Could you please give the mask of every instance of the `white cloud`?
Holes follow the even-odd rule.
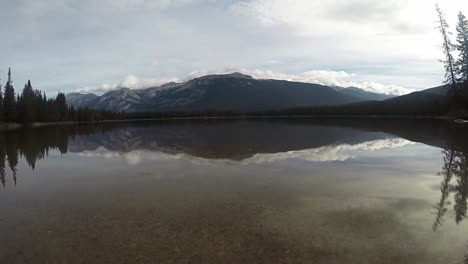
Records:
[[[114,8],[122,9],[133,8],[143,8],[162,9],[167,8],[173,6],[179,6],[193,3],[203,1],[201,0],[106,0],[102,1]]]
[[[334,0],[322,1],[300,0],[253,0],[249,1],[240,1],[230,7],[233,12],[261,22],[264,26],[273,27],[280,25],[285,25],[296,33],[302,35],[330,35],[343,34],[357,37],[364,36],[370,37],[378,33],[395,34],[411,34],[423,35],[433,31],[435,16],[435,1],[421,0],[390,0],[386,1],[368,0]],[[448,16],[455,16],[458,11],[466,11],[468,7],[468,2],[459,0],[438,1]]]
[[[77,89],[76,92],[83,93],[99,93],[104,92],[115,89],[116,85],[105,83],[95,87],[91,87],[87,86]]]
[[[181,81],[177,78],[140,78],[134,75],[128,75],[127,77],[116,86],[116,88],[125,88],[136,89],[140,89],[159,86],[170,82],[177,82]]]
[[[340,68],[363,68],[378,75],[392,77],[398,85],[420,89],[440,85],[442,78],[443,67],[436,61],[442,57],[440,34],[435,28],[436,24],[435,1],[421,0],[390,0],[386,1],[370,0],[330,0],[324,1],[302,0],[253,0],[239,2],[231,7],[232,12],[243,17],[252,24],[274,32],[286,39],[290,39],[296,50],[308,57],[313,63],[319,60],[321,69],[326,65],[348,65]],[[438,1],[447,14],[447,18],[454,31],[457,12],[461,11],[468,12],[468,1],[457,0]],[[372,66],[377,67],[382,66],[388,69],[373,70]],[[418,66],[425,70],[425,74],[420,73]],[[402,79],[404,75],[415,77]],[[364,74],[362,70],[358,72]]]
[[[121,88],[138,89],[142,89],[152,87],[157,87],[167,83],[173,82],[177,82],[181,81],[177,78],[141,78],[135,75],[130,74],[121,81],[116,84],[105,83],[94,87],[88,87],[88,86],[77,89],[76,92],[85,93],[99,93],[106,92],[112,90],[116,90]]]

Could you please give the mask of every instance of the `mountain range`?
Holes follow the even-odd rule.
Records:
[[[369,101],[378,101],[387,100],[396,96],[365,91],[354,87],[333,87],[316,84],[275,80],[265,80],[255,79],[250,76],[239,73],[218,75],[209,75],[197,78],[181,83],[168,83],[160,86],[137,90],[126,88],[121,88],[107,92],[101,95],[73,93],[67,94],[67,104],[76,108],[87,108],[111,111],[140,112],[167,112],[216,110],[217,111],[260,111],[317,106],[343,105]]]

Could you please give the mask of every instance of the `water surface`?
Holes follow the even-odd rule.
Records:
[[[72,126],[48,127],[0,132],[0,263],[426,263],[464,263],[467,250],[468,230],[464,222],[467,209],[468,187],[466,129],[440,121],[396,120],[334,120],[299,119],[293,120],[181,121],[116,123]]]

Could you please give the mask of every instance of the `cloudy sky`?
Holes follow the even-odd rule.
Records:
[[[12,69],[17,90],[30,78],[34,87],[50,93],[80,91],[103,91],[120,86],[140,88],[171,81],[182,81],[205,74],[238,71],[250,74],[257,78],[271,78],[347,86],[356,86],[374,91],[399,93],[439,85],[443,78],[443,69],[438,60],[443,58],[440,47],[441,41],[436,27],[435,1],[427,0],[251,0],[99,0],[1,0],[0,15],[0,75],[4,83],[9,65]],[[446,12],[450,25],[455,25],[457,12],[462,11],[468,15],[468,0],[440,0],[440,5]]]

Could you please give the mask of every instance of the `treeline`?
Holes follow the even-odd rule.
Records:
[[[3,92],[0,84],[0,122],[11,123],[56,122],[79,121],[96,121],[116,119],[124,119],[124,113],[117,113],[106,111],[94,110],[86,108],[84,109],[76,109],[67,106],[65,94],[59,92],[55,98],[48,98],[45,92],[33,89],[31,81],[28,81],[20,94],[16,94],[13,84],[11,69],[9,68],[7,80]]]

